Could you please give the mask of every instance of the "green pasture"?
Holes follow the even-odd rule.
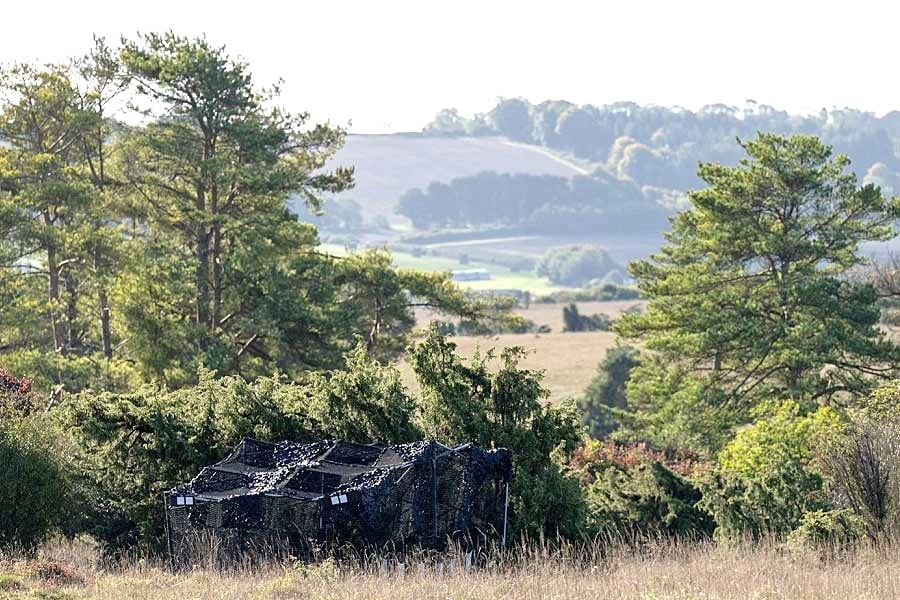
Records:
[[[418,256],[402,252],[391,252],[394,264],[399,268],[412,269],[429,272],[445,272],[462,269],[486,269],[491,275],[491,280],[469,281],[458,282],[463,288],[475,290],[495,290],[516,289],[529,292],[536,295],[548,294],[566,288],[552,284],[548,279],[536,275],[530,271],[515,272],[501,265],[473,260],[463,264],[452,258],[422,254]],[[346,255],[348,249],[338,244],[321,244],[320,250],[338,256]]]

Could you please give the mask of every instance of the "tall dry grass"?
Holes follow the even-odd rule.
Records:
[[[776,543],[730,546],[702,543],[680,544],[668,540],[642,544],[641,549],[563,546],[552,551],[546,546],[519,547],[504,557],[493,551],[467,569],[465,554],[457,551],[438,555],[412,555],[404,559],[369,556],[340,559],[329,558],[312,565],[286,561],[264,564],[237,563],[228,568],[200,564],[174,573],[158,560],[134,559],[115,565],[103,565],[91,548],[60,544],[44,548],[36,558],[5,556],[0,563],[0,597],[171,599],[202,598],[295,598],[324,599],[507,599],[568,598],[667,599],[855,599],[900,597],[900,544],[863,545],[850,549],[790,549]],[[35,564],[49,564],[73,571],[72,581],[45,579]]]

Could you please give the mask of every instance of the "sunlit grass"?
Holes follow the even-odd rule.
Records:
[[[642,544],[638,550],[629,547],[577,546],[566,544],[554,551],[544,546],[518,547],[504,557],[494,550],[466,569],[464,554],[457,551],[435,556],[414,555],[401,558],[375,555],[359,560],[347,561],[328,559],[311,565],[281,560],[262,565],[221,568],[199,564],[173,573],[159,560],[133,560],[115,567],[102,567],[89,557],[77,558],[78,567],[62,563],[61,569],[79,569],[73,581],[55,582],[33,575],[32,559],[9,557],[0,560],[3,585],[0,598],[95,598],[99,599],[274,598],[403,600],[448,599],[542,599],[547,598],[686,599],[867,599],[900,597],[900,553],[895,543],[856,547],[839,552],[810,549],[790,549],[775,543],[755,545],[721,546],[710,543],[679,544],[666,540]],[[58,561],[74,560],[69,551]],[[54,560],[54,549],[44,551]]]

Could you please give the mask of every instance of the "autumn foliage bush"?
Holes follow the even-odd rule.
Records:
[[[580,448],[573,453],[570,466],[582,472],[589,482],[593,474],[600,467],[613,466],[626,471],[650,462],[657,462],[680,476],[689,478],[711,467],[709,462],[701,458],[699,454],[689,449],[676,449],[656,450],[645,442],[623,443],[593,439],[588,441]]]
[[[68,510],[71,493],[66,465],[65,436],[50,421],[44,413],[38,411],[39,397],[33,389],[31,380],[14,376],[0,367],[0,546],[14,546],[27,549],[32,548],[46,537],[62,520]]]
[[[0,366],[0,415],[9,411],[16,413],[23,413],[30,412],[38,405],[38,397],[36,393],[33,389],[33,384],[31,380],[23,377],[16,377]]]
[[[580,478],[588,509],[588,528],[598,534],[621,536],[646,534],[693,538],[705,538],[712,535],[715,525],[710,515],[698,507],[702,494],[691,479],[711,467],[691,451],[658,451],[643,443],[620,444],[610,441],[589,440],[573,454],[569,466]]]

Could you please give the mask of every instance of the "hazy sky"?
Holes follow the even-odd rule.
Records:
[[[116,41],[120,35],[171,29],[182,35],[201,35],[246,60],[260,85],[284,78],[282,103],[291,110],[310,110],[315,120],[345,124],[352,119],[352,132],[419,131],[440,108],[455,107],[465,114],[487,111],[499,97],[524,97],[535,103],[550,98],[597,105],[623,100],[695,108],[718,101],[742,107],[747,98],[795,112],[847,106],[881,113],[900,108],[900,72],[894,64],[898,55],[896,10],[886,1],[857,0],[849,3],[756,0],[749,2],[670,0],[571,1],[347,0],[275,2],[267,0],[217,1],[81,2],[53,0],[5,2],[0,12],[0,61],[57,60],[87,50],[94,32]]]

